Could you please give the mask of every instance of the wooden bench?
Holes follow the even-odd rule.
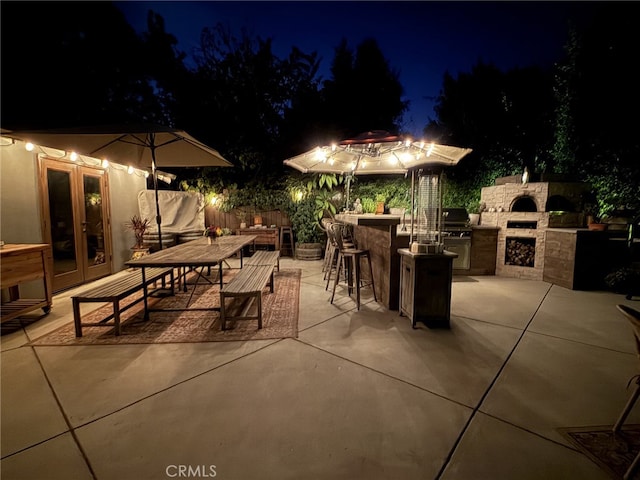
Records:
[[[80,293],[72,297],[76,337],[82,337],[82,326],[98,326],[109,327],[114,326],[116,336],[120,335],[120,313],[130,308],[144,299],[143,296],[120,309],[120,301],[137,291],[143,289],[142,276],[142,270],[137,270],[115,278],[99,286]],[[109,302],[113,304],[113,313],[98,323],[81,323],[80,303],[89,303],[91,302]],[[172,292],[174,287],[174,274],[172,268],[146,268],[145,273],[145,283],[149,285],[163,279],[170,274]],[[110,319],[114,320],[113,324],[107,323]]]
[[[274,293],[274,271],[275,265],[272,263],[265,265],[245,265],[233,279],[223,287],[220,293],[220,305],[221,329],[226,330],[226,320],[258,320],[258,329],[262,329],[262,291],[268,284],[270,287],[270,293]],[[257,313],[254,315],[249,315],[249,311],[254,301],[257,303]],[[228,306],[226,302],[228,298],[233,299]]]
[[[256,252],[244,262],[248,266],[254,266],[271,265],[275,267],[279,272],[279,267],[280,251],[271,251],[261,250]]]

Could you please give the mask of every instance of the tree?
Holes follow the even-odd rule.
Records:
[[[331,78],[324,82],[322,91],[323,97],[323,108],[320,113],[327,135],[324,143],[353,137],[363,132],[374,130],[386,130],[397,134],[402,116],[409,104],[402,100],[403,88],[399,80],[399,73],[390,67],[389,63],[384,57],[375,39],[366,39],[358,45],[355,55],[349,48],[344,38],[336,48],[331,68]]]
[[[175,36],[166,32],[164,20],[161,16],[149,9],[147,20],[147,31],[142,36],[143,43],[142,48],[143,56],[141,60],[147,73],[149,83],[153,86],[156,99],[160,106],[162,119],[159,123],[169,126],[178,126],[183,127],[183,120],[189,113],[184,111],[185,103],[182,97],[184,93],[190,91],[193,80],[193,74],[185,66],[184,61],[186,57],[185,53],[177,50],[177,40]]]
[[[640,212],[640,171],[637,166],[640,155],[640,144],[637,133],[640,128],[640,121],[637,114],[640,108],[640,93],[634,59],[637,55],[637,46],[640,42],[640,35],[634,22],[637,17],[638,5],[633,3],[602,3],[593,23],[580,32],[573,32],[566,47],[567,59],[560,64],[556,81],[558,96],[554,158],[556,169],[561,172],[574,171],[593,185],[600,205],[600,214],[608,214],[621,205]]]
[[[163,117],[140,58],[144,58],[142,42],[117,8],[106,2],[2,2],[1,30],[2,38],[1,44],[2,78],[1,87],[3,126],[13,128],[42,128],[142,121],[153,122]]]
[[[203,131],[203,141],[215,137],[215,146],[236,165],[237,181],[242,182],[258,178],[266,181],[281,176],[283,170],[282,139],[288,136],[282,132],[286,115],[289,119],[288,126],[292,125],[292,119],[300,119],[301,108],[314,101],[314,78],[317,72],[316,53],[306,54],[294,47],[287,59],[280,59],[272,52],[271,39],[256,38],[243,29],[238,37],[220,23],[212,28],[207,28],[202,32],[200,52],[196,57],[198,84],[196,90],[199,96],[190,104],[191,118],[195,127]]]
[[[435,109],[438,121],[431,121],[424,133],[435,142],[473,148],[473,152],[461,160],[457,166],[446,171],[451,190],[458,189],[456,204],[465,205],[479,197],[481,187],[492,184],[495,178],[520,173],[526,166],[530,172],[538,171],[548,160],[553,138],[552,119],[553,93],[551,72],[535,67],[516,69],[503,72],[493,65],[480,62],[473,66],[470,73],[460,73],[456,79],[447,72],[444,77],[443,84]]]

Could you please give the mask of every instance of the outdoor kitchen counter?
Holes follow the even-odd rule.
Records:
[[[401,259],[398,249],[409,247],[409,235],[399,235],[397,231],[402,216],[383,214],[379,215],[371,214],[336,214],[335,219],[340,222],[352,225],[355,239],[358,248],[369,250],[371,260],[377,299],[383,305],[390,310],[399,310],[400,283],[400,269]]]

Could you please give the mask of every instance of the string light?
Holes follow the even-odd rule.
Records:
[[[431,143],[428,149],[426,156],[429,157],[431,154],[434,148],[434,143]]]
[[[115,163],[111,163],[106,159],[102,160],[89,156],[81,155],[74,151],[67,152],[63,150],[56,149],[34,144],[31,142],[25,142],[24,147],[26,151],[33,152],[35,151],[46,156],[67,159],[72,162],[89,166],[100,167],[106,169],[110,167],[119,170],[126,171],[130,174],[134,174],[139,177],[149,178],[150,173],[146,170],[138,169],[132,166],[126,166]],[[15,139],[0,135],[0,145],[5,146],[16,145]],[[165,177],[170,181],[176,178],[172,174]]]

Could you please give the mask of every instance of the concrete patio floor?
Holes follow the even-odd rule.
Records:
[[[614,306],[620,302],[639,309],[638,304],[613,293],[573,291],[543,282],[497,277],[454,277],[451,330],[412,329],[408,319],[375,303],[365,288],[364,306],[356,312],[354,300],[341,293],[333,306],[325,289],[320,262],[297,261],[284,257],[280,268],[303,268],[298,339],[185,344],[101,346],[31,347],[24,344],[72,320],[70,291],[54,297],[52,313],[1,339],[1,479],[114,479],[214,478],[223,480],[284,479],[608,479],[608,474],[576,449],[558,432],[558,428],[613,425],[628,397],[627,382],[639,370],[631,328]],[[630,415],[627,423],[640,423],[640,407]]]

